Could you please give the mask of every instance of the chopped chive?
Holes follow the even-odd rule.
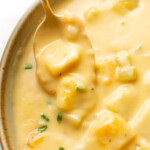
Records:
[[[44,125],[40,127],[39,126],[38,130],[41,134],[43,132],[47,129],[47,125]]]
[[[57,119],[58,122],[61,122],[63,117],[61,112],[58,112]]]
[[[53,103],[53,101],[49,99],[48,99],[46,103],[48,105],[52,105]]]
[[[48,105],[52,105],[52,102],[48,101],[47,103]]]
[[[84,91],[85,89],[86,88],[82,85],[76,85],[76,91]]]
[[[64,148],[62,147],[60,147],[59,150],[64,150]]]
[[[32,69],[32,65],[26,65],[25,64],[24,69],[28,70],[26,69]]]
[[[44,114],[42,114],[41,117],[48,122],[51,120]]]

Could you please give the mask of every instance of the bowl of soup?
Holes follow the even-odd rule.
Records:
[[[150,36],[149,31],[150,21],[150,2],[146,0],[70,0],[58,1],[52,0],[50,3],[55,14],[62,17],[62,21],[61,30],[50,30],[52,27],[47,23],[43,30],[44,34],[40,31],[38,42],[34,40],[37,34],[37,29],[46,16],[40,2],[33,4],[16,27],[8,43],[1,62],[0,81],[1,88],[0,101],[0,128],[1,142],[4,150],[68,150],[146,150],[150,149],[150,48],[149,40]],[[48,20],[50,24],[56,24],[50,16]]]

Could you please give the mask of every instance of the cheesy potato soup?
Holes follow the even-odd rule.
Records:
[[[13,105],[18,150],[150,150],[150,0],[62,0],[54,6],[54,12],[62,16],[62,25],[61,30],[54,30],[52,34],[47,32],[47,36],[41,36],[35,48],[34,43],[34,33],[29,37],[25,44],[21,49],[21,53],[16,60],[16,70],[13,83]],[[49,30],[50,26],[45,26],[44,32]]]

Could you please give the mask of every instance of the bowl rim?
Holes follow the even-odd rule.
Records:
[[[18,36],[19,38],[19,32],[20,34],[22,30],[22,26],[26,23],[29,18],[31,18],[32,14],[34,14],[37,9],[41,6],[39,0],[34,1],[24,14],[18,22],[13,31],[7,43],[2,56],[0,63],[0,142],[2,149],[3,150],[12,150],[11,146],[10,145],[9,140],[7,138],[8,136],[5,129],[5,122],[6,122],[3,116],[4,112],[4,106],[2,102],[4,95],[4,91],[2,89],[5,83],[4,82],[6,79],[5,74],[7,73],[8,69],[8,63],[9,54],[10,50],[12,50],[15,44],[14,40],[15,41]]]

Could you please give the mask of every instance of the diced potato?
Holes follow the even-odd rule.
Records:
[[[142,138],[143,139],[140,139],[138,146],[137,145],[136,150],[149,150],[150,148],[150,143],[146,140]]]
[[[98,10],[97,8],[93,7],[92,7],[88,9],[84,14],[85,19],[88,21],[89,21],[93,19],[97,16],[98,16],[99,11]]]
[[[77,37],[79,33],[79,29],[75,26],[71,25],[69,25],[66,27],[65,34],[68,39],[72,39],[72,40],[77,38]]]
[[[133,81],[137,79],[137,71],[135,67],[133,66],[126,66],[122,67],[117,67],[116,72],[116,76],[118,81],[122,82],[126,82]]]
[[[127,11],[131,11],[138,7],[139,0],[115,0],[113,6],[113,10],[117,12],[118,13],[123,14],[129,12]]]
[[[150,100],[147,100],[141,107],[137,113],[135,117],[131,123],[136,130],[139,135],[140,133],[140,135],[145,137],[146,138],[150,138]]]
[[[121,148],[132,139],[135,135],[133,131],[127,122],[124,120],[118,115],[114,113],[112,113],[108,111],[103,111],[96,121],[93,124],[92,130],[97,139],[97,141],[100,145],[102,147],[105,149],[113,150],[117,150]]]
[[[59,85],[59,87],[57,91],[57,105],[59,109],[65,110],[69,110],[73,109],[74,101],[75,94],[78,92],[79,93],[80,91],[84,91],[85,89],[85,85],[82,80],[82,83],[77,77],[69,76],[65,76],[67,77],[63,77]]]
[[[63,20],[65,24],[64,25],[70,25],[68,24],[73,25],[74,25],[78,26],[81,22],[79,21],[81,21],[78,17],[68,10],[65,10],[63,14]],[[66,26],[64,26],[64,27],[65,27]]]
[[[112,84],[110,83],[113,81],[115,74],[116,64],[115,57],[113,56],[111,57],[109,57],[105,59],[100,61],[100,62],[96,64],[96,67],[102,79],[102,82],[106,85]]]
[[[146,74],[144,76],[144,82],[143,80],[144,84],[149,91],[150,89],[150,71],[146,72]]]
[[[64,14],[64,19],[66,23],[70,23],[70,21],[74,19],[74,17],[72,13],[70,11],[66,10],[65,10],[63,14]]]
[[[74,126],[77,127],[81,124],[86,113],[84,110],[75,110],[73,111],[67,115],[66,114],[66,118],[69,122],[70,123]]]
[[[39,144],[44,140],[45,134],[43,133],[39,133],[37,129],[35,130],[34,130],[30,133],[27,141],[27,145],[32,148],[33,148]]]
[[[124,118],[128,120],[129,120],[129,118],[134,114],[131,114],[135,111],[137,99],[136,100],[135,95],[136,95],[134,87],[131,85],[124,85],[120,87],[109,96],[106,98],[105,103],[106,108],[108,108],[110,110],[119,114]]]
[[[135,138],[130,142],[125,145],[121,150],[150,150],[150,145],[149,140],[142,138],[144,137],[138,136]]]
[[[127,51],[122,51],[118,53],[117,54],[117,62],[118,62],[120,66],[124,66],[131,65],[131,62],[129,54]]]
[[[42,57],[44,62],[48,69],[53,75],[57,75],[65,71],[70,67],[79,61],[79,56],[80,58],[79,51],[79,46],[71,43],[65,43],[65,42],[61,40],[57,40],[46,47],[42,53]]]
[[[65,90],[61,93],[63,94],[59,94],[61,95],[57,97],[57,106],[59,109],[66,110],[71,110],[73,107],[73,97],[72,99],[73,94],[74,94],[72,90]]]

